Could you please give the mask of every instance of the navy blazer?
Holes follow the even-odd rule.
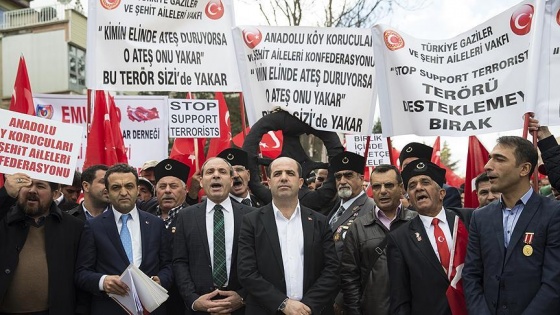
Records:
[[[246,315],[254,315],[277,314],[277,309],[287,296],[281,249],[272,204],[269,204],[245,216],[239,238],[239,258],[238,262],[239,280],[247,291],[246,306]],[[339,290],[338,260],[336,254],[332,233],[325,216],[308,208],[301,206],[301,218],[304,238],[303,295],[301,302],[311,308],[313,314],[333,314],[333,307],[334,299]]]
[[[212,275],[212,267],[206,227],[206,211],[207,201],[188,207],[178,213],[173,248],[173,270],[175,274],[175,279],[178,289],[187,309],[187,314],[204,314],[201,312],[192,312],[192,305],[200,296],[215,291]],[[227,289],[235,291],[244,299],[245,292],[239,283],[237,275],[237,248],[239,232],[244,215],[255,209],[237,202],[232,202],[234,221],[234,227],[233,244],[231,256],[231,263]],[[232,314],[243,314],[243,307]]]
[[[91,315],[126,314],[120,306],[106,294],[99,290],[99,280],[104,275],[121,275],[130,263],[122,245],[112,209],[111,209],[90,220],[86,220],[80,243],[77,260],[77,267],[75,276],[76,286],[92,294]],[[140,227],[142,242],[142,262],[139,269],[149,276],[158,276],[163,287],[169,289],[174,280],[171,266],[171,252],[170,235],[165,229],[163,221],[157,217],[146,212],[139,210]],[[164,314],[164,310],[158,308],[151,314]]]
[[[510,239],[507,250],[504,244],[503,216],[500,202],[494,202],[485,207],[475,210],[471,221],[466,259],[463,274],[464,290],[469,314],[558,314],[560,306],[560,203],[556,201],[533,192],[519,217]],[[526,233],[534,233],[531,245],[533,252],[529,255],[524,255],[525,237]]]

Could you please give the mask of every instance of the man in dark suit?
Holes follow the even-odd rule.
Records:
[[[84,195],[83,201],[76,207],[68,211],[68,213],[83,221],[91,219],[104,212],[109,207],[109,201],[105,186],[105,174],[108,168],[106,165],[98,164],[85,169],[81,176],[81,184]]]
[[[249,188],[250,172],[248,168],[248,154],[244,150],[233,148],[228,148],[219,153],[218,156],[224,159],[232,165],[234,171],[233,176],[233,182],[230,193],[230,196],[233,201],[257,208],[265,205],[255,195],[251,194]]]
[[[358,217],[372,211],[374,207],[374,203],[372,199],[368,197],[363,188],[363,172],[365,165],[365,158],[352,152],[345,151],[333,157],[330,162],[330,168],[335,177],[338,199],[335,206],[327,217],[333,234],[333,238],[337,254],[339,260],[341,259],[344,245],[344,239],[349,228]],[[342,314],[344,302],[341,292],[336,299],[334,307],[337,314]]]
[[[388,245],[387,250],[390,287],[390,314],[405,315],[425,314],[442,315],[452,314],[445,294],[450,284],[449,277],[449,263],[452,250],[454,225],[456,220],[460,219],[464,221],[465,216],[456,217],[456,212],[443,208],[443,201],[446,191],[442,187],[445,177],[445,170],[424,159],[416,159],[408,164],[402,172],[403,182],[411,203],[418,213],[416,217],[400,228],[388,234]]]
[[[239,253],[238,262],[239,280],[247,291],[246,306],[246,314],[253,315],[277,314],[281,312],[285,314],[333,314],[333,302],[339,288],[338,262],[331,231],[325,216],[300,205],[298,198],[298,192],[303,183],[300,165],[292,158],[283,157],[274,160],[270,166],[269,184],[272,195],[272,202],[264,207],[245,216],[239,238]]]
[[[188,314],[226,313],[243,314],[244,310],[243,306],[244,290],[238,281],[237,270],[237,241],[243,215],[254,209],[230,200],[229,195],[232,183],[233,167],[222,158],[211,158],[205,162],[201,170],[201,184],[207,196],[206,201],[189,207],[179,213],[174,239],[173,269],[180,294],[186,306]]]
[[[415,142],[412,142],[404,146],[399,156],[399,160],[401,169],[403,171],[407,164],[419,158],[422,158],[430,161],[433,152],[433,148],[424,144],[419,143]],[[459,191],[456,187],[453,187],[445,184],[445,179],[442,187],[446,192],[443,202],[443,205],[446,209],[450,207],[458,208],[462,208],[461,195]]]
[[[502,193],[500,200],[475,211],[471,220],[468,248],[463,274],[465,294],[470,314],[557,314],[560,308],[560,269],[558,265],[560,258],[560,203],[533,191],[530,181],[538,159],[537,152],[531,143],[523,138],[511,136],[499,137],[496,145],[490,154],[490,159],[485,167],[493,190]]]
[[[136,208],[135,203],[138,193],[138,176],[135,168],[125,164],[116,164],[108,169],[105,175],[105,183],[111,205],[111,209],[86,222],[80,243],[75,280],[78,287],[92,294],[91,315],[126,314],[124,310],[106,294],[128,295],[130,289],[119,277],[131,263],[137,266],[140,270],[167,289],[171,286],[173,279],[171,267],[171,249],[169,237],[162,220],[146,212],[140,211]],[[165,314],[164,309],[158,308],[151,314]]]

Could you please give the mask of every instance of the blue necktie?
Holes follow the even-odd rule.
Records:
[[[133,260],[132,241],[130,232],[127,226],[127,223],[128,219],[132,216],[129,214],[125,214],[121,216],[122,226],[120,234],[120,238],[123,246],[125,250],[127,256],[130,263],[131,261],[132,264]]]

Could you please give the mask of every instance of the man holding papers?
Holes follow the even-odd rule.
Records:
[[[232,166],[222,158],[211,158],[204,163],[201,172],[202,176],[201,183],[207,196],[207,201],[189,207],[179,213],[174,237],[173,254],[173,268],[178,288],[187,308],[187,314],[196,314],[219,313],[244,314],[244,290],[239,283],[237,275],[237,241],[244,214],[251,212],[253,208],[247,206],[241,203],[234,202],[229,198],[234,172]]]
[[[130,289],[119,277],[131,263],[165,288],[169,288],[173,281],[171,266],[171,251],[169,235],[166,231],[162,220],[146,212],[140,211],[136,208],[135,203],[138,192],[138,176],[135,169],[125,164],[117,164],[108,169],[105,175],[105,184],[108,192],[111,209],[96,217],[86,222],[79,249],[75,279],[78,287],[92,293],[91,314],[127,314],[120,305],[106,294],[125,295],[130,293]],[[151,314],[165,314],[165,310],[158,308]]]

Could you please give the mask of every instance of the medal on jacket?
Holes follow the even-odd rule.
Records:
[[[535,233],[530,232],[526,232],[524,238],[524,243],[526,244],[523,248],[523,254],[528,257],[532,255],[533,253],[533,249],[531,245],[533,240],[534,234]]]

